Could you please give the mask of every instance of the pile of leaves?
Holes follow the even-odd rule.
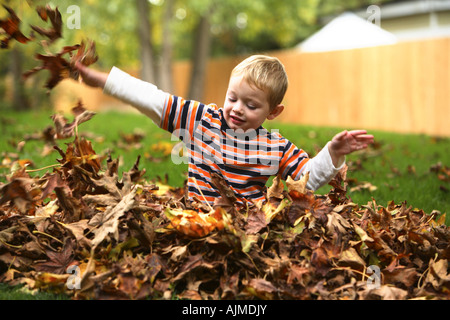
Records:
[[[307,175],[300,181],[287,181],[285,186],[277,178],[267,190],[265,202],[243,207],[239,205],[223,179],[215,175],[214,182],[221,195],[213,208],[198,199],[187,201],[184,189],[145,181],[145,169],[139,169],[139,158],[131,169],[118,176],[118,160],[96,154],[90,141],[77,135],[78,125],[92,118],[93,114],[79,105],[74,110],[74,120],[70,122],[62,116],[54,116],[54,146],[61,158],[53,168],[41,176],[31,176],[25,162],[12,166],[6,182],[0,185],[0,281],[12,285],[24,285],[31,290],[40,290],[66,294],[75,299],[333,299],[449,299],[450,279],[448,260],[450,256],[449,229],[445,224],[445,217],[436,211],[429,214],[402,204],[389,203],[385,208],[373,201],[363,206],[352,203],[346,194],[348,185],[345,168],[331,183],[333,188],[328,195],[317,195],[306,189]],[[57,144],[58,138],[75,137],[63,150]]]

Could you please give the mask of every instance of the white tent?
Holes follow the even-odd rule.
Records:
[[[317,52],[341,50],[351,49],[393,44],[397,43],[397,38],[392,34],[358,16],[355,14],[347,12],[342,14],[334,19],[313,35],[297,46],[302,52]]]

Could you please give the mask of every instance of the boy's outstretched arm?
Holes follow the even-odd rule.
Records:
[[[160,125],[165,105],[169,98],[169,94],[160,90],[153,84],[137,79],[115,67],[113,67],[109,73],[106,73],[89,68],[79,63],[75,65],[79,72],[83,83],[91,87],[101,88],[104,94],[111,96],[120,100],[125,103],[134,107],[153,120],[156,125]]]
[[[355,130],[353,131],[344,131],[336,135],[328,146],[331,157],[334,165],[336,166],[343,161],[344,156],[355,151],[361,150],[367,148],[370,143],[371,145],[374,141],[373,135],[369,135],[366,130]]]
[[[83,82],[87,85],[93,87],[97,87],[103,89],[105,86],[108,77],[108,73],[101,72],[96,70],[90,69],[79,62],[78,61],[75,65],[79,72]]]

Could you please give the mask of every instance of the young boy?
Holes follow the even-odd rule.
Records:
[[[373,136],[368,134],[363,130],[341,132],[334,137],[314,158],[310,159],[305,151],[298,148],[277,132],[269,132],[261,126],[265,120],[272,120],[281,114],[284,108],[282,102],[288,86],[287,75],[283,65],[277,58],[256,54],[241,62],[232,72],[223,108],[213,105],[205,105],[196,101],[189,101],[162,91],[152,84],[136,79],[114,67],[109,74],[89,69],[78,63],[77,67],[84,82],[89,86],[103,88],[103,92],[132,105],[149,117],[161,128],[170,132],[184,142],[188,151],[189,165],[188,190],[190,198],[196,197],[211,204],[220,196],[212,182],[211,173],[216,173],[224,178],[241,203],[263,200],[265,185],[270,176],[278,175],[285,180],[290,176],[297,181],[306,171],[310,174],[307,187],[314,191],[326,184],[338,173],[345,163],[345,155],[366,148],[373,140]]]

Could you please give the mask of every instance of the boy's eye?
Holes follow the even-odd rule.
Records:
[[[231,97],[227,99],[231,102],[236,102],[237,100],[233,98],[232,99]]]
[[[251,110],[255,110],[257,108],[254,106],[250,105],[246,106]]]

